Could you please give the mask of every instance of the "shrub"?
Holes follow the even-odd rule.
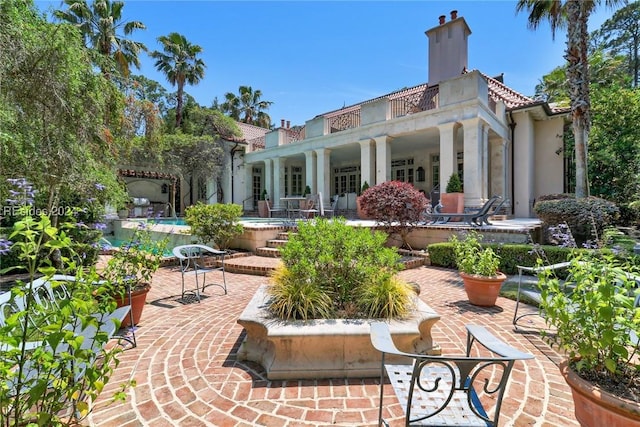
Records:
[[[410,247],[407,241],[407,236],[411,229],[422,221],[422,215],[428,205],[428,201],[424,195],[411,184],[397,181],[388,181],[365,190],[360,199],[360,204],[364,213],[375,220],[377,224],[390,234],[396,234],[400,236],[404,247]]]
[[[459,193],[463,191],[462,183],[458,174],[459,173],[453,173],[450,177],[446,187],[446,193]]]
[[[457,235],[452,235],[449,241],[452,243],[455,255],[456,264],[459,270],[465,274],[489,277],[497,276],[499,272],[500,258],[491,247],[483,246],[480,243],[482,236],[474,230],[465,234],[464,239],[458,239]]]
[[[384,246],[387,237],[384,233],[363,228],[346,226],[346,220],[339,218],[330,220],[319,218],[312,221],[299,223],[297,233],[291,234],[287,244],[281,248],[283,266],[272,275],[269,291],[271,298],[270,309],[274,315],[284,319],[302,319],[344,317],[399,317],[405,313],[409,304],[402,286],[409,287],[393,277],[401,267],[396,250]]]
[[[539,218],[544,222],[545,228],[563,223],[568,225],[578,245],[582,245],[586,242],[595,238],[600,239],[604,230],[607,226],[612,225],[619,215],[619,210],[615,204],[600,198],[594,197],[581,198],[577,199],[572,195],[553,195],[554,199],[542,197],[535,203],[534,209]]]
[[[188,207],[185,212],[185,221],[191,228],[191,232],[198,237],[205,245],[212,241],[220,250],[226,250],[234,238],[242,234],[244,230],[243,226],[238,222],[242,213],[242,206],[234,204],[217,204],[209,205],[199,202],[198,204]]]

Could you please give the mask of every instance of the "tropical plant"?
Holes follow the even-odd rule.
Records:
[[[184,97],[184,84],[197,85],[204,76],[205,62],[197,56],[202,52],[201,46],[190,43],[183,35],[173,32],[165,36],[158,37],[158,41],[162,44],[164,52],[154,51],[151,54],[152,58],[156,59],[155,66],[158,70],[164,73],[170,83],[177,87],[177,95],[175,128],[180,128],[183,117],[182,117]]]
[[[489,247],[483,247],[481,244],[482,236],[473,230],[465,234],[464,239],[459,239],[456,235],[452,235],[448,242],[453,243],[456,264],[459,270],[465,274],[488,277],[494,277],[499,275],[500,257]]]
[[[270,300],[270,310],[277,316],[284,319],[301,319],[347,317],[381,317],[396,318],[405,315],[413,303],[413,293],[408,285],[394,276],[401,267],[396,250],[383,246],[387,236],[381,232],[347,225],[345,219],[337,218],[330,220],[319,218],[312,221],[299,223],[297,233],[291,234],[287,243],[281,249],[282,265],[271,278],[272,284],[269,288]]]
[[[447,184],[446,189],[446,193],[460,193],[463,191],[462,182],[461,182],[459,174],[454,172],[450,177]]]
[[[130,35],[136,30],[147,29],[141,21],[123,21],[122,12],[124,5],[124,1],[94,0],[90,7],[86,0],[63,0],[67,6],[67,10],[59,10],[55,12],[55,16],[78,27],[83,35],[86,46],[95,50],[104,58],[109,58],[108,62],[100,58],[96,58],[99,66],[105,76],[110,77],[111,64],[115,65],[120,74],[126,78],[129,74],[131,64],[140,69],[139,53],[148,51],[143,43],[134,41],[126,37]]]
[[[191,233],[197,235],[202,243],[206,245],[212,242],[221,250],[225,250],[229,248],[231,241],[243,233],[244,227],[239,221],[242,211],[242,206],[235,204],[221,204],[221,203],[209,205],[199,202],[195,205],[189,206],[185,212],[185,221],[191,228]]]
[[[407,237],[412,228],[419,224],[422,220],[422,216],[428,204],[426,197],[411,184],[398,181],[388,181],[370,188],[363,192],[359,199],[360,206],[365,215],[374,219],[378,225],[391,234],[397,234],[401,238],[403,246],[410,248]]]
[[[265,112],[274,102],[261,100],[262,94],[260,90],[253,90],[251,86],[239,86],[239,96],[229,92],[225,94],[225,100],[220,107],[222,111],[234,119],[241,122],[267,128],[271,128],[271,117]]]
[[[613,394],[638,402],[640,393],[640,370],[636,359],[638,342],[630,340],[633,334],[640,335],[640,313],[634,303],[637,284],[638,271],[632,266],[607,255],[576,253],[572,256],[568,270],[571,287],[569,293],[565,283],[556,277],[551,270],[542,270],[539,275],[539,285],[542,292],[541,309],[548,324],[556,331],[552,334],[546,332],[545,340],[567,352],[571,366],[582,378]]]
[[[103,332],[83,337],[93,343],[90,347],[85,346],[77,328],[90,331],[92,327],[100,328],[96,315],[112,312],[115,307],[113,300],[97,301],[93,296],[109,284],[99,281],[95,268],[84,268],[73,261],[73,257],[62,256],[63,269],[55,269],[49,258],[53,252],[72,253],[73,242],[69,236],[74,227],[73,222],[64,221],[56,228],[47,215],[31,216],[31,206],[24,206],[20,208],[20,220],[15,223],[9,237],[14,243],[2,239],[0,258],[9,247],[16,252],[21,262],[19,272],[27,274],[11,290],[11,298],[23,300],[25,305],[4,318],[5,322],[0,324],[0,346],[2,353],[0,360],[0,375],[4,384],[0,389],[0,426],[40,425],[76,425],[90,413],[92,404],[109,380],[118,361],[119,346],[105,346],[109,337]],[[75,276],[74,286],[67,289],[71,294],[56,300],[55,305],[44,303],[37,297],[33,284],[37,278],[49,280],[54,290],[60,285],[52,277],[56,272]],[[124,401],[124,389],[131,383],[125,383],[113,398]],[[7,274],[10,269],[2,269],[0,274]]]
[[[102,277],[107,280],[107,284],[103,289],[104,293],[116,297],[124,297],[127,293],[130,286],[132,290],[147,288],[151,285],[153,275],[161,265],[168,243],[168,237],[161,239],[155,239],[149,226],[146,222],[140,222],[127,243],[114,252],[101,273]]]
[[[544,0],[518,0],[516,7],[517,12],[525,11],[529,12],[528,21],[529,27],[535,30],[543,20],[548,20],[554,37],[557,29],[567,25],[567,45],[565,57],[567,61],[567,75],[571,104],[573,133],[575,142],[576,186],[575,191],[576,197],[581,198],[589,196],[589,186],[587,164],[587,148],[591,123],[590,110],[588,48],[589,44],[588,23],[589,16],[602,1]],[[608,7],[617,4],[620,0],[605,0],[604,2]]]

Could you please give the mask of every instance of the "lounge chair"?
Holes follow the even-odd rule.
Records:
[[[448,213],[440,212],[438,208],[434,213],[427,215],[427,218],[432,220],[431,225],[439,222],[446,223],[453,218],[459,218],[465,221],[468,225],[475,226],[481,226],[484,218],[487,217],[492,207],[501,197],[499,196],[494,196],[487,200],[481,208],[473,212],[457,213]]]

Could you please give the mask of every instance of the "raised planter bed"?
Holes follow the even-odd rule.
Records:
[[[370,319],[340,319],[297,321],[284,321],[274,318],[267,310],[268,296],[266,292],[267,285],[263,285],[258,290],[241,315],[237,322],[246,329],[246,336],[238,353],[238,359],[252,361],[264,366],[269,380],[307,379],[324,378],[358,378],[379,376],[381,355],[370,343]],[[410,318],[400,321],[393,320],[389,322],[390,328],[394,342],[400,350],[415,353],[440,354],[440,348],[434,344],[431,335],[431,327],[441,318],[436,312],[419,299],[414,313]],[[408,363],[408,360],[398,359],[397,363]]]

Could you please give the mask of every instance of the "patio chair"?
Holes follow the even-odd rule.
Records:
[[[494,207],[496,208],[491,209],[488,211],[483,215],[475,219],[474,222],[479,225],[482,225],[483,223],[487,225],[493,225],[488,220],[489,217],[493,216],[498,215],[500,211],[505,204],[509,199],[504,198],[500,202]]]
[[[401,405],[405,405],[405,426],[425,426],[470,425],[497,426],[503,397],[512,368],[517,360],[533,359],[533,355],[518,350],[501,341],[482,326],[467,325],[467,344],[466,355],[450,356],[436,356],[406,353],[395,348],[387,323],[374,321],[371,325],[370,335],[373,346],[382,353],[380,379],[379,420],[378,425],[390,426],[382,417],[384,396],[385,372]],[[472,346],[476,342],[496,356],[471,356]]]
[[[426,216],[427,218],[432,220],[431,224],[434,224],[438,222],[446,223],[453,218],[459,218],[465,221],[468,225],[475,226],[480,226],[483,224],[477,220],[486,216],[498,199],[502,198],[499,196],[494,196],[487,200],[481,208],[473,212],[457,213],[447,213],[439,211]]]
[[[286,211],[285,207],[281,206],[271,206],[271,204],[268,200],[266,204],[267,207],[269,218],[273,218],[273,213],[280,213],[286,214]]]
[[[321,198],[320,201],[321,216],[325,217],[327,216],[331,218],[333,218],[335,215],[337,211],[337,207],[339,198],[339,194],[337,194],[333,196],[331,200],[331,204],[329,209],[324,208],[324,206]]]
[[[300,219],[308,219],[320,214],[321,200],[321,196],[319,193],[314,195],[307,195],[307,197],[305,205],[305,209],[299,209],[299,215]]]
[[[225,251],[220,251],[204,245],[198,244],[176,246],[173,250],[173,254],[179,259],[182,285],[182,298],[184,299],[185,295],[190,293],[196,296],[198,303],[201,299],[200,294],[200,276],[202,284],[202,292],[204,292],[206,284],[206,274],[215,271],[222,271],[222,283],[214,285],[222,287],[226,296],[227,292],[224,264]],[[211,255],[215,257],[219,257],[220,266],[210,267],[205,266],[204,255]],[[195,280],[195,288],[190,290],[186,288],[186,283],[185,278],[188,276],[193,276]]]

